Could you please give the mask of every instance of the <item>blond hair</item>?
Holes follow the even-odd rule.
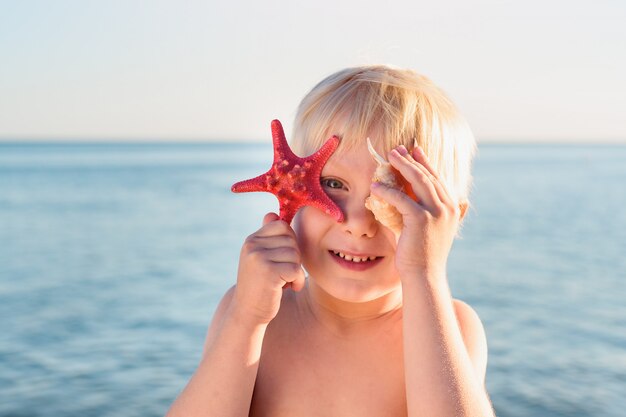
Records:
[[[295,152],[302,156],[308,155],[319,149],[326,140],[334,134],[342,139],[338,152],[344,152],[365,141],[368,136],[376,137],[379,144],[386,152],[402,144],[409,150],[414,147],[414,140],[424,150],[434,168],[456,201],[467,201],[471,185],[471,163],[476,150],[476,143],[469,126],[445,93],[427,78],[411,70],[382,66],[366,66],[345,69],[331,75],[320,82],[304,97],[298,109],[291,138],[291,145]]]

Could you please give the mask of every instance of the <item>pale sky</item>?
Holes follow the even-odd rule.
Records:
[[[270,140],[270,120],[280,118],[289,133],[299,100],[322,78],[347,66],[382,63],[411,68],[428,76],[445,90],[458,105],[480,141],[560,141],[626,142],[626,0],[527,0],[347,1],[287,1],[43,0],[0,0],[0,140],[52,139],[73,140]]]

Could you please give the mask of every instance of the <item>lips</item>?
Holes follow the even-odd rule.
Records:
[[[372,261],[376,259],[378,257],[374,256],[360,255],[356,255],[344,254],[343,252],[332,250],[333,254],[342,258],[343,259],[357,263],[361,262]]]
[[[335,261],[341,266],[351,270],[362,271],[376,266],[384,257],[364,254],[351,254],[336,250],[329,250],[328,252]]]

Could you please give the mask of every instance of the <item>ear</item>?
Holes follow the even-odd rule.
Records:
[[[459,218],[459,222],[460,224],[463,220],[467,212],[468,207],[469,208],[469,201],[464,199],[459,202],[460,213]]]

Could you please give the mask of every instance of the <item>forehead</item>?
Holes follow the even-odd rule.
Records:
[[[348,148],[338,149],[328,160],[322,171],[322,175],[336,175],[360,177],[360,175],[370,179],[376,167],[376,163],[368,150],[365,142],[357,143]]]
[[[345,118],[340,118],[330,125],[326,132],[327,137],[335,135],[341,138],[340,143],[335,153],[338,157],[349,156],[353,153],[366,160],[371,161],[376,161],[367,149],[367,139],[369,138],[373,146],[377,153],[387,159],[387,153],[399,145],[403,145],[408,149],[413,148],[415,139],[410,135],[399,135],[395,126],[388,126],[381,122],[370,126],[358,126],[353,123],[346,122]]]
[[[345,114],[337,117],[329,126],[328,133],[339,136],[341,141],[337,152],[347,152],[356,150],[361,147],[366,145],[368,136],[374,144],[379,143],[384,136],[384,128],[378,123],[371,125],[362,123],[363,121],[358,117],[352,114]]]

